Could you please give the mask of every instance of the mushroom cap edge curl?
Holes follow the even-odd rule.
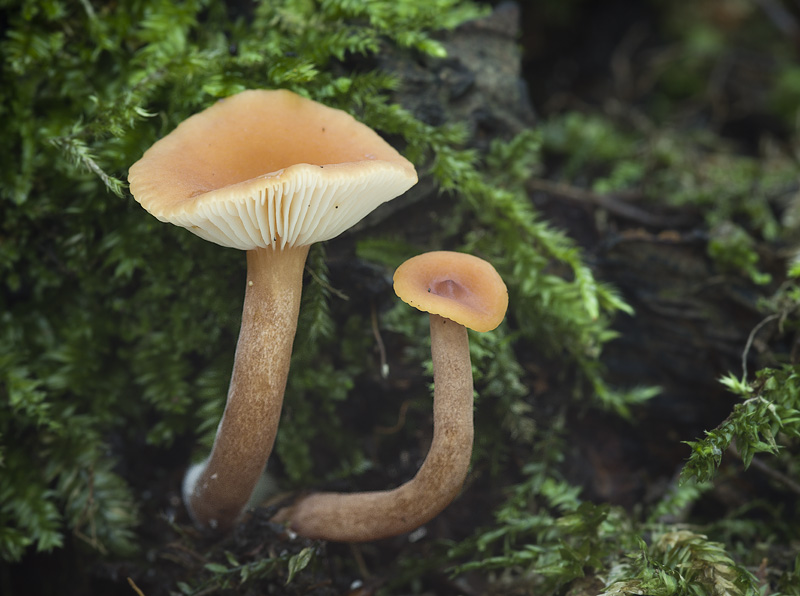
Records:
[[[173,131],[152,145],[129,170],[130,190],[136,200],[157,219],[184,227],[210,242],[244,250],[269,247],[278,248],[306,245],[333,238],[362,219],[381,204],[402,194],[418,181],[414,167],[374,131],[347,113],[284,90],[247,90],[224,99],[181,122]]]
[[[502,321],[508,308],[508,292],[505,283],[492,265],[486,261],[473,255],[450,251],[432,251],[410,258],[398,267],[394,275],[394,291],[405,302],[419,310],[447,318],[476,331],[483,332],[494,330]]]

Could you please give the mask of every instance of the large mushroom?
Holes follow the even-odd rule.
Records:
[[[315,493],[302,498],[276,515],[274,520],[288,523],[293,532],[306,537],[346,542],[370,541],[402,534],[420,527],[441,512],[460,492],[470,464],[473,438],[473,385],[467,328],[483,332],[496,328],[504,318],[508,303],[507,287],[491,264],[473,255],[446,251],[437,251],[416,256],[403,263],[394,274],[394,290],[401,299],[417,309],[430,313],[431,350],[434,376],[433,439],[427,456],[414,478],[392,490],[355,493]]]
[[[278,427],[298,315],[304,266],[310,244],[337,236],[381,204],[405,192],[418,181],[414,167],[376,133],[343,111],[333,109],[285,90],[249,90],[220,101],[188,119],[146,151],[129,170],[130,191],[138,202],[157,219],[180,226],[211,242],[247,251],[247,278],[241,326],[226,405],[209,458],[189,471],[184,482],[184,501],[197,525],[221,531],[229,529],[241,515],[270,455]]]

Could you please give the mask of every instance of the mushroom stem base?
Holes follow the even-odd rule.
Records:
[[[240,516],[261,476],[272,449],[278,427],[296,327],[302,288],[302,279],[308,246],[279,250],[268,248],[247,251],[247,281],[241,327],[225,410],[208,460],[187,472],[183,488],[184,500],[191,515],[198,525],[219,531],[227,531]]]
[[[445,508],[459,493],[469,468],[473,438],[473,385],[467,331],[462,325],[437,315],[431,315],[430,319],[434,381],[434,430],[432,442],[428,455],[414,478],[394,490],[356,493],[316,493],[303,498],[292,506],[278,512],[273,521],[290,522],[291,530],[305,537],[345,542],[359,542],[375,540],[409,532],[428,522]]]

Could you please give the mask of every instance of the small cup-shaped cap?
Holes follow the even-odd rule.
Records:
[[[222,100],[183,121],[176,129],[153,145],[129,170],[130,190],[136,200],[157,219],[185,227],[201,237],[221,245],[247,250],[262,247],[300,246],[333,238],[365,217],[380,204],[399,196],[418,181],[413,165],[372,130],[346,113],[284,90],[248,90]]]
[[[490,263],[472,255],[448,251],[433,251],[413,257],[399,266],[394,275],[394,291],[403,301],[419,310],[442,316],[476,331],[484,332],[496,328],[504,318],[508,304],[508,294],[506,286],[501,277]]]

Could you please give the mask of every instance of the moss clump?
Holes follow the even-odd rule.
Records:
[[[475,170],[477,155],[462,146],[465,139],[458,127],[430,127],[385,98],[397,83],[389,73],[343,67],[352,57],[373,55],[385,44],[434,56],[443,56],[443,48],[431,35],[483,12],[472,4],[448,0],[361,3],[293,1],[260,3],[239,14],[233,7],[200,1],[177,4],[157,0],[114,7],[99,3],[14,2],[3,46],[2,85],[2,231],[0,250],[3,291],[2,387],[9,407],[0,418],[5,472],[15,480],[3,490],[3,555],[17,560],[28,546],[47,551],[62,544],[65,530],[84,537],[101,551],[121,552],[134,546],[135,507],[130,489],[118,473],[127,469],[132,445],[167,446],[197,425],[208,437],[222,405],[238,315],[237,256],[149,219],[125,194],[125,170],[156,137],[213,100],[248,87],[287,87],[332,105],[349,109],[375,128],[403,139],[408,153],[445,191],[464,194],[473,213],[488,210],[480,229],[463,247],[499,256],[504,250],[480,237],[497,234],[499,225],[519,226],[531,243],[516,245],[528,267],[526,275],[508,259],[500,264],[521,295],[534,298],[525,317],[562,295],[563,312],[549,315],[550,325],[564,329],[570,352],[589,363],[598,353],[588,345],[602,343],[605,323],[597,315],[623,304],[595,281],[567,239],[538,221],[519,192],[493,188]],[[313,375],[297,374],[289,392],[297,396],[279,452],[290,478],[309,479],[311,422],[320,411],[310,405],[318,394],[325,409],[348,394],[366,343],[351,340],[351,364],[323,362]],[[311,257],[316,280],[307,286],[295,370],[301,371],[347,331],[348,323],[330,318],[322,249]],[[532,278],[550,259],[565,260],[576,273],[574,283],[551,275],[542,290]],[[527,140],[518,141],[514,150],[525,154]],[[506,163],[521,159],[510,155],[492,158]],[[584,314],[581,322],[570,313],[571,305]],[[338,444],[335,421],[327,433]]]

